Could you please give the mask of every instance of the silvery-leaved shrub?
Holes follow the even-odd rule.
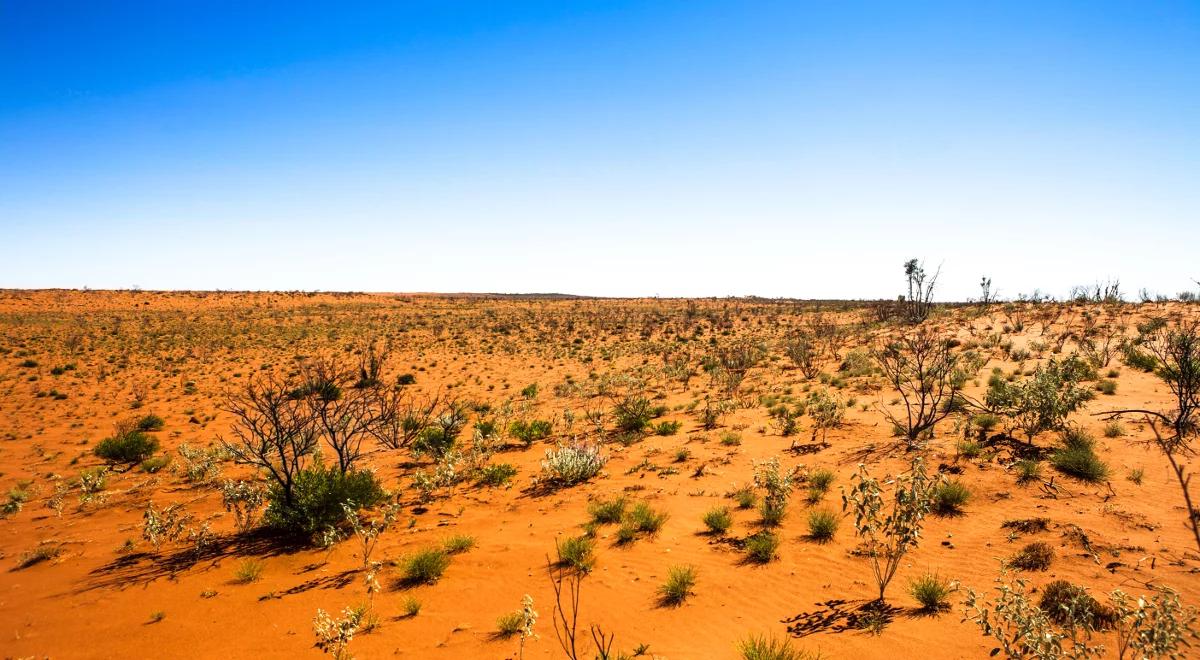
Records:
[[[585,481],[598,474],[608,460],[607,456],[603,455],[598,444],[580,442],[561,446],[555,449],[546,451],[545,458],[542,462],[542,471],[546,481],[559,486],[571,486]]]

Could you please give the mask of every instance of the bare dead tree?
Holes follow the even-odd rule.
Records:
[[[380,412],[380,422],[369,427],[368,431],[380,444],[389,449],[402,449],[410,447],[421,432],[432,425],[441,402],[438,396],[420,398],[405,389],[399,388],[379,389],[376,393],[376,403]]]
[[[888,409],[880,407],[886,418],[903,431],[910,446],[914,445],[922,435],[933,430],[936,424],[948,416],[951,409],[947,404],[954,395],[953,377],[957,359],[951,352],[950,343],[930,330],[923,329],[905,336],[873,351],[886,379],[900,395],[905,407],[905,416],[901,417]]]
[[[233,440],[220,439],[221,443],[237,463],[253,466],[265,472],[281,489],[285,504],[289,506],[294,504],[293,491],[296,476],[303,470],[318,447],[319,439],[312,425],[311,411],[301,402],[292,397],[288,387],[269,376],[251,382],[240,392],[228,396],[222,408],[234,417]]]
[[[937,280],[940,273],[940,268],[930,276],[926,273],[923,264],[916,259],[912,259],[904,263],[904,270],[907,282],[907,295],[904,299],[905,316],[910,323],[919,323],[927,319],[932,307],[933,295]]]
[[[992,288],[992,279],[986,276],[982,276],[980,284],[981,292],[981,296],[977,303],[985,313],[996,300],[996,294]]]
[[[317,359],[305,364],[302,370],[304,385],[299,392],[301,401],[308,406],[314,428],[337,457],[337,467],[342,474],[351,471],[355,462],[363,455],[363,444],[366,439],[375,435],[375,430],[389,427],[387,416],[391,410],[380,405],[377,378],[374,386],[367,386],[360,380],[356,383],[353,373],[342,367],[333,359]]]
[[[554,617],[553,621],[556,637],[565,656],[571,660],[579,660],[581,645],[586,645],[586,640],[580,638],[578,629],[580,601],[580,589],[584,573],[566,566],[555,564],[547,557],[547,569],[555,595]],[[596,648],[596,659],[607,660],[618,657],[612,651],[615,640],[615,633],[605,633],[599,625],[593,624],[589,626],[590,635]]]

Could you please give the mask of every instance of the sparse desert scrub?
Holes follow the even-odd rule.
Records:
[[[286,294],[207,294],[221,315],[196,305],[163,326],[165,295],[146,291],[117,328],[109,314],[66,307],[57,315],[86,329],[77,369],[52,378],[44,371],[67,360],[46,317],[15,324],[0,296],[0,493],[18,494],[4,524],[20,542],[7,549],[10,586],[20,581],[31,597],[26,609],[34,631],[45,626],[44,612],[112,594],[118,578],[155,599],[117,599],[106,617],[133,630],[155,609],[169,613],[153,634],[171,635],[200,612],[256,648],[270,641],[284,655],[311,653],[314,639],[303,630],[319,606],[340,620],[341,605],[372,601],[363,581],[372,571],[399,591],[373,594],[383,629],[365,637],[366,619],[346,651],[367,658],[402,647],[419,656],[450,652],[435,645],[444,640],[461,656],[517,656],[518,636],[497,639],[497,616],[520,607],[520,595],[549,585],[526,584],[531,550],[558,561],[554,538],[588,535],[598,561],[584,580],[578,658],[597,656],[589,623],[603,623],[615,651],[689,657],[728,653],[750,632],[773,633],[799,649],[866,657],[923,629],[929,658],[964,657],[997,644],[951,614],[923,622],[910,586],[936,567],[946,577],[982,587],[1031,540],[1045,542],[1057,555],[1046,571],[1005,568],[1029,581],[1035,608],[1046,585],[1061,576],[1119,612],[1106,592],[1121,583],[1134,610],[1140,597],[1124,578],[1155,575],[1156,586],[1181,569],[1167,561],[1192,547],[1183,510],[1161,495],[1170,461],[1142,446],[1154,437],[1142,414],[1119,418],[1124,434],[1106,440],[1104,410],[1140,406],[1171,412],[1171,391],[1157,376],[1122,366],[1117,390],[1067,418],[1096,436],[1095,454],[1111,467],[1113,492],[1066,477],[1052,463],[1060,434],[1044,430],[1032,448],[1009,417],[972,409],[940,421],[925,460],[973,492],[962,519],[927,519],[921,551],[905,554],[883,607],[823,606],[824,601],[876,597],[866,544],[831,499],[831,488],[850,487],[857,460],[879,479],[885,514],[893,502],[890,475],[904,470],[909,458],[872,402],[879,396],[901,416],[903,405],[874,367],[859,375],[867,350],[915,329],[891,321],[880,326],[861,305],[737,300],[688,301],[563,301],[360,296],[341,302],[322,293],[292,316],[280,302]],[[329,353],[356,365],[371,335],[392,343],[391,358],[376,378],[420,405],[437,398],[438,406],[416,427],[431,428],[454,398],[466,425],[445,451],[440,430],[430,434],[419,457],[401,435],[392,449],[369,433],[350,472],[372,470],[386,498],[353,511],[365,527],[396,503],[401,513],[373,552],[362,553],[350,514],[316,532],[316,546],[302,534],[284,536],[262,523],[272,479],[262,468],[237,462],[216,439],[234,440],[222,397],[265,375],[300,384],[304,362]],[[936,307],[926,327],[951,341],[961,363],[972,350],[1002,369],[998,379],[1024,384],[1038,365],[1078,350],[1076,338],[1054,353],[1058,333],[1078,333],[1081,308],[1067,309],[1038,342],[1043,317],[1058,304],[1026,302],[1026,332],[1006,331],[1002,314],[980,315],[977,307]],[[92,449],[128,411],[134,382],[143,390],[144,407],[166,420],[153,461],[169,455],[172,462],[154,473],[96,458]],[[732,399],[722,383],[694,377],[688,390],[662,368],[661,351],[687,352],[697,373],[702,355],[741,337],[777,347],[746,375]],[[596,478],[560,491],[540,477],[540,461],[556,443],[595,442],[609,460]],[[762,543],[758,505],[769,492],[752,484],[755,463],[772,456],[798,470],[775,544]],[[839,328],[838,359],[813,340],[829,373],[806,380],[778,347],[818,314]],[[192,519],[159,549],[139,536],[139,520],[148,500],[158,509],[181,502]],[[819,391],[841,398],[842,428],[828,430],[828,446],[810,443],[809,395]],[[1200,307],[1157,303],[1100,313],[1101,323],[1138,323],[1159,314],[1171,325],[1199,315]],[[449,561],[436,586],[403,582],[406,559],[424,549],[441,550]],[[670,566],[696,565],[697,585],[679,610],[657,610]],[[638,434],[617,430],[612,405],[628,391],[646,397],[652,421]],[[802,594],[833,590],[826,596],[795,600],[780,614],[770,598],[744,598],[743,590],[783,579]],[[728,597],[737,598],[748,624],[719,623],[706,635],[689,634],[686,619],[708,620]],[[44,634],[8,640],[14,654],[64,654],[63,642]],[[528,449],[507,431],[514,420],[547,420],[554,431]],[[279,624],[303,633],[265,641],[264,633],[239,620],[279,608]],[[94,637],[97,654],[136,654],[144,636]],[[834,633],[810,623],[844,611],[859,631],[887,629],[882,636]],[[301,468],[338,472],[335,454],[322,435]],[[669,518],[653,540],[629,515],[638,502]],[[59,557],[17,572],[11,569],[43,539],[63,549]],[[842,523],[831,545],[819,545],[808,520],[830,512]],[[794,452],[773,423],[780,406],[800,416]],[[527,645],[533,655],[560,651],[542,619]],[[451,474],[428,501],[413,485],[416,472]],[[14,376],[23,349],[45,366],[38,382]],[[1122,617],[1092,643],[1117,658]],[[955,383],[969,399],[986,397],[987,372]],[[63,639],[87,638],[93,624],[59,616]],[[724,406],[717,430],[700,429],[706,399]],[[261,561],[266,567],[248,587],[236,584],[242,561]],[[1178,576],[1180,610],[1196,599],[1196,584]],[[206,521],[216,553],[191,553]],[[459,535],[479,540],[474,554],[454,555]],[[684,420],[676,435],[652,435],[663,420]],[[1041,460],[1041,471],[1018,488],[1017,474]],[[828,575],[855,575],[873,586],[832,579]],[[540,381],[537,397],[522,397],[522,387]],[[48,393],[50,382],[71,398],[59,402]],[[1083,533],[1102,563],[1084,556]],[[1157,590],[1144,586],[1147,617]],[[677,623],[646,628],[645,616]],[[225,483],[250,493],[224,497]],[[224,597],[240,601],[236,609],[217,607]],[[400,374],[415,374],[415,382],[398,386]],[[1029,349],[1024,365],[1007,360]],[[1093,379],[1079,385],[1098,396]],[[88,484],[104,470],[103,487]],[[1174,432],[1159,420],[1164,441]]]

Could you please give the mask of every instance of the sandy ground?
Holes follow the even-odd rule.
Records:
[[[1177,484],[1142,424],[1127,419],[1125,438],[1105,439],[1095,412],[1124,407],[1165,407],[1170,395],[1156,377],[1113,361],[1118,391],[1096,397],[1074,421],[1097,436],[1113,477],[1095,486],[1053,475],[1058,491],[1018,485],[1001,442],[974,460],[958,456],[953,420],[944,421],[928,448],[928,464],[955,472],[974,493],[962,516],[929,518],[921,546],[907,556],[887,595],[891,613],[880,632],[862,629],[860,607],[874,596],[867,561],[850,553],[860,543],[848,518],[827,545],[806,540],[807,505],[801,491],[792,497],[778,559],[766,565],[747,564],[736,542],[757,530],[758,512],[734,510],[734,527],[723,540],[705,533],[701,516],[751,480],[754,460],[777,456],[785,466],[830,467],[838,478],[820,506],[840,512],[840,491],[861,462],[878,475],[901,470],[909,461],[878,409],[895,399],[878,376],[846,377],[838,394],[855,402],[823,446],[810,446],[809,419],[802,419],[797,452],[772,427],[761,397],[800,396],[812,386],[776,348],[738,390],[744,405],[707,431],[688,407],[720,392],[702,371],[685,387],[661,375],[661,347],[672,343],[690,348],[695,368],[713,340],[753,337],[771,343],[819,313],[848,327],[871,316],[859,309],[750,300],[523,300],[468,297],[306,294],[0,291],[0,493],[16,488],[30,494],[21,508],[0,520],[0,649],[6,657],[105,658],[318,657],[312,623],[316,610],[338,611],[368,598],[353,538],[327,550],[238,535],[216,489],[184,480],[176,450],[183,443],[205,448],[230,433],[221,398],[259,372],[289,369],[300,356],[351,352],[373,340],[391,343],[388,377],[412,372],[415,391],[445,393],[498,405],[534,382],[540,386],[528,414],[557,421],[553,436],[526,449],[514,444],[491,459],[518,467],[510,488],[462,484],[423,507],[417,502],[410,474],[425,465],[404,452],[375,447],[365,459],[404,505],[400,523],[383,536],[375,557],[390,563],[459,533],[474,537],[475,548],[457,555],[436,585],[398,586],[396,565],[384,567],[384,590],[372,600],[379,626],[354,638],[349,651],[359,658],[516,658],[518,639],[497,636],[495,620],[531,595],[541,616],[525,657],[563,657],[551,625],[554,599],[545,564],[560,536],[581,534],[589,500],[622,495],[670,513],[659,535],[618,546],[612,525],[598,531],[596,569],[583,581],[580,620],[616,635],[615,649],[661,658],[738,658],[736,643],[752,634],[788,636],[795,646],[833,658],[984,658],[992,646],[962,614],[959,593],[950,612],[923,615],[906,589],[907,581],[928,570],[982,590],[990,589],[1005,559],[1030,540],[1048,541],[1058,554],[1049,571],[1022,574],[1036,587],[1062,577],[1101,593],[1117,588],[1145,594],[1151,585],[1170,585],[1190,604],[1200,604],[1199,564]],[[579,416],[572,431],[582,432],[584,410],[610,408],[609,401],[554,386],[628,373],[645,375],[647,393],[682,425],[678,434],[605,445],[610,459],[602,475],[580,486],[548,492],[532,490],[545,451],[565,437],[564,408]],[[109,472],[103,496],[85,504],[71,485],[60,515],[48,505],[59,482],[72,485],[81,472],[104,464],[90,451],[120,420],[151,413],[166,419],[157,435],[173,463],[157,473],[121,468]],[[1003,310],[946,309],[928,322],[965,341],[995,333],[1035,352],[1023,366],[1037,363],[1037,346],[1082,316],[1078,305],[1044,328],[1046,311],[1028,310],[1024,331],[1010,331]],[[216,549],[197,557],[183,541],[155,549],[141,538],[142,514],[150,500],[159,506],[182,501],[219,536]],[[696,567],[695,594],[678,607],[661,606],[657,592],[672,565]],[[1196,316],[1194,307],[1128,305],[1092,310],[1106,323],[1130,325],[1149,314]],[[1005,519],[1049,517],[1049,531],[1010,538]],[[980,397],[992,367],[1016,368],[997,347],[966,392]],[[842,357],[888,331],[867,324],[847,335],[840,348]],[[62,549],[58,557],[19,569],[20,557],[43,543]],[[234,569],[249,557],[265,562],[260,580],[237,583]],[[249,477],[246,468],[224,463],[223,477]],[[403,603],[411,597],[421,601],[420,614],[405,617]],[[1090,551],[1068,532],[1073,525],[1087,533]],[[1126,477],[1137,467],[1145,470],[1140,486]],[[738,446],[719,441],[729,431],[741,436]],[[829,358],[822,368],[836,376],[839,363]]]

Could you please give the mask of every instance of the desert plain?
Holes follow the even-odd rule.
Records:
[[[876,303],[754,299],[600,299],[557,296],[16,290],[0,292],[0,653],[10,658],[247,657],[570,658],[561,628],[573,622],[577,656],[672,658],[811,657],[840,658],[986,658],[999,644],[972,618],[967,591],[994,603],[998,584],[1023,584],[1027,601],[1036,604],[1052,582],[1075,584],[1106,608],[1113,590],[1148,597],[1169,586],[1185,606],[1200,604],[1200,554],[1179,479],[1154,436],[1167,431],[1145,414],[1104,415],[1115,410],[1171,411],[1175,398],[1140,346],[1156,327],[1181,328],[1200,317],[1194,303],[1079,299],[934,306],[920,324],[909,323]],[[323,513],[319,527],[282,529],[269,522],[272,479],[241,452],[248,392],[274,389],[288,415],[312,400],[342,416],[310,428],[295,463],[301,470],[344,468],[324,429],[341,434],[351,471],[370,474],[380,489],[370,505]],[[876,480],[885,514],[918,459],[935,495],[880,602],[868,537],[857,532],[853,497],[863,475]],[[905,437],[905,402],[884,368],[889,344],[913,336],[933,337],[952,367],[933,428]],[[1049,363],[1080,365],[1070,387],[1083,394],[1067,414],[1031,434],[995,407],[992,389],[1029,382]],[[1117,628],[1099,625],[1085,633],[1100,657],[1119,657]],[[1084,478],[1060,457],[1072,434],[1092,451]],[[99,448],[104,441],[133,437],[147,447],[130,459]],[[341,640],[321,635],[318,610],[336,627],[349,608],[355,625]],[[791,646],[793,656],[747,655],[752,640]],[[923,604],[913,595],[922,579],[937,602]]]

